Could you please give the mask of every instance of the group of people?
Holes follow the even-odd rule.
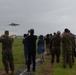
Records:
[[[71,69],[74,63],[74,57],[75,53],[74,55],[75,51],[74,53],[75,49],[75,35],[72,34],[69,29],[65,28],[67,29],[64,29],[64,31],[62,35],[61,35],[60,31],[58,31],[55,33],[53,34],[55,35],[49,34],[48,33],[45,37],[42,35],[38,36],[34,35],[34,29],[30,29],[28,32],[28,34],[24,34],[24,40],[23,38],[22,42],[24,46],[24,54],[27,67],[27,72],[30,72],[30,67],[31,63],[33,64],[32,69],[33,72],[35,72],[36,68],[36,53],[38,53],[40,60],[41,63],[44,62],[45,54],[46,52],[46,55],[51,55],[51,63],[54,64],[55,60],[55,56],[56,58],[56,62],[59,63],[60,61],[60,55],[62,52],[63,60],[62,58],[63,62],[63,67],[66,68],[66,66],[68,63]],[[14,72],[14,64],[13,59],[12,48],[12,44],[14,41],[14,39],[10,37],[9,36],[9,31],[7,30],[3,33],[5,34],[1,36],[0,39],[0,43],[2,43],[2,61],[6,72],[8,75],[9,70],[9,66],[10,66],[10,69],[13,75]],[[37,40],[38,38],[38,42]],[[8,63],[9,61],[9,64]]]
[[[56,56],[56,62],[59,63],[60,61],[60,56],[62,52],[63,59],[62,57],[63,63],[63,67],[66,68],[66,66],[68,63],[71,69],[74,63],[75,48],[75,35],[72,34],[69,29],[66,28],[62,34],[60,33],[62,32],[58,31],[55,33],[53,34],[55,35],[49,34],[48,34],[45,36],[41,35],[37,37],[37,35],[35,41],[34,40],[30,38],[32,40],[28,46],[29,46],[28,48],[28,50],[27,49],[27,48],[25,48],[27,46],[26,43],[30,42],[29,41],[28,38],[31,34],[30,32],[30,34],[26,36],[25,41],[28,41],[28,42],[24,42],[24,38],[23,41],[24,46],[25,50],[24,48],[24,51],[27,51],[32,51],[30,52],[31,54],[28,54],[28,52],[24,52],[27,53],[25,55],[27,54],[28,57],[25,56],[27,62],[26,63],[28,64],[26,65],[31,64],[31,60],[32,62],[33,58],[31,58],[32,56],[29,55],[33,54],[35,52],[35,56],[34,63],[33,64],[35,68],[36,62],[35,64],[36,56],[36,51],[38,53],[40,60],[41,64],[43,61],[44,63],[45,53],[48,55],[51,55],[51,63],[54,64],[55,58]],[[36,46],[36,41],[38,37],[37,45],[37,49]],[[29,45],[31,44],[33,44],[33,45],[32,47],[31,47]],[[30,68],[28,68],[28,66],[27,67],[29,72]],[[35,48],[35,50],[33,48],[32,48],[34,46]],[[35,43],[35,45],[33,43],[34,41]],[[33,51],[31,50],[33,49]],[[28,59],[30,58],[30,60]]]
[[[75,35],[71,33],[69,29],[65,28],[63,33],[62,34],[61,36],[60,30],[59,32],[58,30],[56,34],[55,32],[51,39],[51,46],[50,44],[51,48],[50,46],[51,56],[51,63],[54,64],[55,56],[56,58],[56,62],[59,63],[60,61],[60,56],[62,52],[63,59],[62,57],[63,63],[63,67],[66,68],[66,66],[68,63],[70,68],[72,68],[73,65],[75,60],[74,59],[75,54],[76,56],[75,47]]]

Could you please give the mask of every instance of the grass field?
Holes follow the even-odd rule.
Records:
[[[19,69],[25,65],[24,56],[23,48],[22,39],[18,38],[14,40],[13,47],[14,63],[15,63],[15,71],[19,70]],[[54,75],[76,75],[76,61],[75,63],[75,64],[74,64],[72,69],[68,68],[70,67],[68,65],[66,69],[65,70],[62,66],[62,56],[61,58],[61,62],[59,64],[55,63],[54,71]],[[2,65],[2,60],[1,47],[1,43],[0,45],[0,71],[4,70],[3,63]],[[37,73],[36,75],[38,75],[38,72],[41,72],[39,71],[44,69],[41,68],[45,68],[45,64],[47,64],[47,62],[46,62],[39,68],[40,70],[37,70],[36,74]],[[52,67],[48,68],[46,69],[52,69],[50,68]],[[76,60],[76,59],[75,58],[75,60]]]
[[[75,57],[75,62],[72,68],[69,68],[69,65],[66,65],[66,68],[63,68],[62,56],[61,58],[61,62],[59,64],[55,63],[54,75],[76,75],[76,59]]]
[[[53,68],[49,67],[51,68],[48,67],[46,70],[47,71],[48,68],[48,72],[49,73],[49,70],[52,70],[50,69],[54,70],[53,73],[53,75],[76,75],[76,59],[75,57],[75,62],[72,68],[69,68],[69,65],[66,65],[66,68],[63,68],[62,56],[61,55],[61,59],[60,63],[56,63],[56,61],[53,66],[55,67]],[[46,72],[45,71],[45,70],[43,71],[43,70],[45,67],[45,65],[48,64],[50,66],[48,62],[46,62],[43,64],[42,65],[38,70],[36,74],[37,75],[39,75],[39,72]],[[51,61],[49,61],[50,63],[51,65]],[[52,75],[50,74],[48,74],[48,75]],[[50,58],[51,60],[51,55]],[[47,61],[48,61],[48,60],[47,59]],[[41,73],[41,75],[42,75],[42,74]],[[46,63],[46,64],[45,64],[45,63]]]

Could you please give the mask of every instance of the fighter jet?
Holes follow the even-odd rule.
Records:
[[[8,25],[13,26],[17,26],[21,24],[12,23]]]

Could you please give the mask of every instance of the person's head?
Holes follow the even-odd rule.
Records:
[[[7,30],[4,32],[6,37],[7,36],[9,35],[9,31]]]
[[[24,36],[24,38],[28,35],[26,34],[22,35]]]
[[[53,33],[55,37],[56,33],[56,32]]]
[[[68,33],[70,31],[66,28],[65,27],[64,32]]]
[[[50,37],[52,37],[52,34],[50,32]]]
[[[50,35],[48,34],[46,36],[48,39]]]
[[[34,33],[34,29],[30,29],[30,35],[33,35]]]
[[[57,31],[57,35],[60,36],[61,32],[60,34],[60,31]]]
[[[39,38],[41,40],[43,40],[43,35],[40,35]]]

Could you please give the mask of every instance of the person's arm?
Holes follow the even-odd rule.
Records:
[[[2,42],[5,36],[6,35],[2,35],[1,37],[0,35],[0,44]]]

